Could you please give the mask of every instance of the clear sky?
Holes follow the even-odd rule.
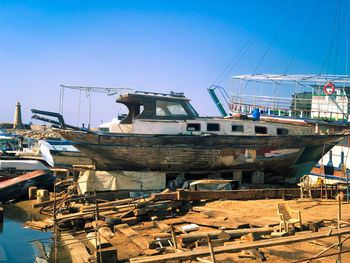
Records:
[[[341,22],[349,5],[348,1],[289,0],[283,1],[256,0],[202,1],[186,0],[102,1],[77,1],[1,0],[0,5],[0,85],[1,89],[0,122],[13,122],[15,104],[18,100],[22,105],[23,122],[29,123],[32,108],[58,112],[60,84],[112,87],[131,87],[137,90],[162,92],[183,91],[201,115],[220,115],[206,90],[254,35],[254,43],[229,72],[223,75],[218,84],[228,88],[229,76],[256,73],[285,73],[289,63],[293,61],[287,73],[292,74],[329,73],[346,74],[346,43],[349,38],[349,16]],[[114,101],[115,97],[97,94],[92,95],[92,122],[93,126],[110,120],[123,110]],[[79,92],[70,91],[65,93],[64,114],[66,122],[77,125]],[[88,100],[84,94],[81,104],[80,122],[87,122]],[[333,49],[329,67],[321,68],[333,42]],[[341,24],[338,41],[334,42],[335,23]],[[258,31],[265,22],[263,30]]]

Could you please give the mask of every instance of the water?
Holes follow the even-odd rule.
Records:
[[[34,219],[34,215],[26,212],[20,208],[10,204],[4,206],[4,220],[2,228],[0,227],[0,262],[9,262],[13,263],[26,262],[31,263],[35,262],[35,258],[40,255],[38,247],[34,242],[29,242],[30,240],[39,239],[47,239],[53,236],[50,232],[42,232],[23,228],[22,225],[27,221]],[[50,241],[49,239],[44,241]]]

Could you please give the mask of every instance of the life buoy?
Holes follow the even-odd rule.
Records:
[[[335,85],[330,82],[329,83],[325,85],[323,90],[326,95],[332,95],[334,93],[335,89]],[[327,91],[327,88],[330,87],[333,89],[331,91]]]

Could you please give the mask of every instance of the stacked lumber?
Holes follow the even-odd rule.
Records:
[[[24,225],[23,227],[35,230],[43,231],[47,231],[46,230],[54,225],[54,222],[50,219],[45,219],[47,220],[39,221],[27,221]]]

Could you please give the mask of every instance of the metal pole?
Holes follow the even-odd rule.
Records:
[[[338,203],[338,229],[342,228],[341,227],[341,195],[339,194],[337,195]],[[341,236],[339,233],[338,238],[338,249],[339,251],[338,258],[337,262],[340,263],[341,263],[341,254],[340,254],[342,251],[342,247]]]
[[[77,127],[80,127],[79,123],[80,121],[80,113],[81,99],[81,88],[79,91],[79,95],[78,110],[77,123]]]
[[[96,225],[95,232],[96,248],[97,250],[96,257],[99,257],[99,262],[102,263],[101,245],[100,235],[99,230],[98,220],[99,216],[99,210],[98,205],[96,188],[96,184],[95,179],[96,181],[96,176],[94,176],[94,181],[93,179],[94,187],[94,195],[96,211],[95,212],[95,219]],[[97,238],[98,240],[98,246],[97,243]]]
[[[57,263],[58,263],[58,259],[57,242],[58,244],[57,235],[57,225],[56,208],[56,182],[54,185],[54,205],[53,209],[54,221],[54,262]]]
[[[347,168],[346,170],[346,176],[347,190],[347,202],[349,202],[349,191],[350,193],[349,188],[349,172]]]
[[[91,95],[91,90],[90,89],[88,90],[89,94],[89,120],[88,129],[90,129],[91,121],[91,99],[92,93]]]

